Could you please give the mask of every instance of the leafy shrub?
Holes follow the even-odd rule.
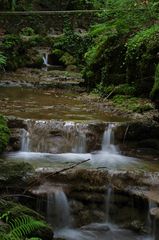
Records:
[[[0,52],[0,69],[4,69],[2,68],[6,65],[6,61],[8,59],[4,56],[2,52]]]
[[[148,111],[154,109],[154,105],[150,102],[143,99],[139,99],[134,97],[130,97],[121,95],[117,95],[113,97],[113,102],[117,105],[125,109],[125,110],[129,110],[133,112],[142,113],[146,111]]]
[[[75,59],[76,60],[76,64],[81,65],[83,62],[84,54],[88,48],[88,47],[90,43],[90,37],[86,36],[88,35],[83,35],[83,36],[73,31],[72,29],[66,28],[65,31],[64,35],[63,35],[56,39],[56,40],[53,46],[53,52],[56,51],[56,52],[60,50],[68,56]]]
[[[159,33],[159,25],[155,24],[157,25],[154,25],[149,28],[147,28],[143,30],[138,32],[136,35],[129,39],[127,45],[126,43],[127,49],[126,57],[133,58],[134,55],[136,54],[136,55],[140,54],[140,50],[143,46],[145,48],[147,44],[148,44],[152,41],[158,41]],[[138,56],[135,57],[138,58]]]
[[[7,145],[9,140],[10,132],[7,126],[7,124],[5,119],[1,114],[0,116],[0,154],[3,150],[4,152],[4,150]]]
[[[21,34],[25,36],[31,36],[35,34],[34,29],[33,29],[30,27],[26,27],[21,30]]]
[[[119,0],[116,1],[112,0],[108,0],[106,4],[107,8],[100,15],[101,19],[101,23],[92,27],[89,33],[92,39],[92,43],[85,54],[85,61],[86,63],[83,72],[83,76],[85,80],[85,85],[91,89],[102,81],[103,86],[116,85],[114,86],[127,83],[132,84],[132,81],[135,85],[135,92],[133,89],[133,94],[145,96],[148,96],[152,87],[156,63],[157,63],[156,53],[158,52],[158,37],[159,27],[157,24],[159,18],[158,11],[158,1],[141,1]],[[119,91],[119,94],[124,94]]]
[[[9,50],[15,47],[17,47],[18,43],[19,45],[20,40],[19,36],[12,34],[7,34],[9,35],[5,35],[4,39],[3,37],[2,45],[1,47],[5,50]]]

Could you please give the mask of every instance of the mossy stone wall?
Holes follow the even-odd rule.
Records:
[[[36,33],[41,34],[58,34],[62,33],[65,28],[69,26],[70,26],[74,29],[83,29],[87,30],[90,26],[92,24],[96,22],[97,22],[98,18],[97,13],[96,11],[74,11],[66,12],[62,11],[60,12],[38,12],[34,13],[24,12],[16,12],[4,13],[6,12],[0,14],[0,30],[4,32],[5,33],[18,33],[22,29],[26,27],[30,27],[33,28]]]

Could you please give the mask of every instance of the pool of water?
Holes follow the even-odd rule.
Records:
[[[62,91],[56,90],[51,90],[33,89],[16,87],[10,88],[4,87],[0,87],[0,112],[5,115],[11,115],[27,119],[36,119],[40,120],[45,119],[68,120],[75,121],[91,120],[96,120],[112,122],[114,121],[119,122],[125,120],[121,117],[119,117],[109,113],[105,113],[97,109],[95,110],[91,105],[86,102],[79,100],[78,93],[65,93],[61,90]]]

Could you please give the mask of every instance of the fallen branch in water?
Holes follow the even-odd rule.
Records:
[[[85,160],[84,160],[73,165],[66,168],[64,168],[60,170],[59,171],[46,173],[44,171],[45,175],[44,177],[45,179],[51,176],[54,176],[59,174],[65,171],[67,171],[76,167],[91,160],[92,159],[87,159]],[[35,180],[33,180],[33,184],[32,182],[29,187],[25,190],[23,194],[24,194],[35,185]],[[41,181],[41,178],[40,179]]]
[[[84,160],[73,165],[69,167],[65,168],[62,169],[53,173],[48,173],[52,175],[50,176],[53,176],[65,171],[72,169],[78,166],[79,165],[80,165],[86,162],[90,161],[90,159],[86,159],[88,160]]]

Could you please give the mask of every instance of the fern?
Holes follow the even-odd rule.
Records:
[[[24,238],[26,236],[30,234],[34,231],[40,228],[46,227],[47,225],[42,221],[36,220],[29,216],[25,215],[23,216],[21,216],[13,220],[13,219],[7,222],[10,226],[10,232],[7,234],[3,234],[0,239],[5,240],[20,240]],[[40,240],[40,238],[30,238],[30,240]]]

